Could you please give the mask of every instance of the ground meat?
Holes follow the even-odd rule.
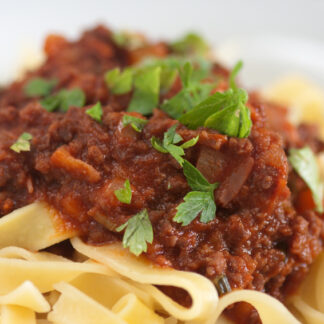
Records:
[[[115,231],[116,227],[122,225],[134,214],[146,207],[154,230],[154,242],[148,246],[147,258],[160,265],[199,273],[211,279],[226,274],[233,289],[246,288],[264,291],[282,300],[289,293],[295,290],[310,265],[321,250],[324,233],[322,216],[312,210],[313,206],[297,206],[297,197],[308,188],[288,165],[286,153],[289,148],[310,144],[316,152],[322,150],[324,145],[316,138],[315,131],[302,125],[298,130],[287,121],[285,109],[262,101],[257,94],[252,94],[248,103],[253,121],[252,132],[247,139],[230,138],[210,129],[190,130],[179,124],[177,131],[186,141],[200,135],[198,144],[186,151],[186,158],[198,168],[210,182],[219,182],[220,186],[214,191],[217,208],[216,218],[206,225],[196,219],[186,227],[172,221],[176,208],[190,189],[179,164],[168,154],[162,154],[151,147],[151,136],[163,138],[164,132],[177,122],[156,108],[141,134],[130,127],[121,127],[121,121],[130,99],[129,95],[114,96],[110,93],[105,85],[103,76],[106,71],[117,66],[122,67],[151,55],[162,57],[171,51],[165,43],[147,44],[140,50],[128,51],[119,47],[113,42],[110,31],[101,26],[86,32],[77,42],[69,42],[62,37],[53,35],[48,38],[45,45],[47,60],[39,69],[28,74],[23,81],[13,83],[0,93],[0,215],[5,215],[11,211],[37,200],[45,200],[57,209],[65,221],[78,230],[85,241],[91,244],[104,244],[121,239],[121,234]],[[85,92],[87,107],[81,108],[71,107],[65,114],[46,112],[37,100],[26,97],[22,87],[34,76],[58,79],[55,89],[79,87]],[[33,134],[31,151],[17,154],[8,148],[23,131]],[[122,186],[126,178],[130,180],[133,194],[131,205],[121,203],[114,195],[114,191]],[[241,323],[257,318],[249,306],[239,304],[232,307],[231,314],[240,313]],[[103,104],[102,124],[85,115],[85,110],[98,101]],[[215,64],[213,72],[222,79],[219,89],[226,89],[227,70]],[[183,292],[169,288],[163,289],[174,298],[183,296]],[[180,82],[176,82],[167,97],[179,91]]]

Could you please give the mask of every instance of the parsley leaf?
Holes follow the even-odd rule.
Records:
[[[122,119],[123,126],[126,126],[130,124],[133,129],[138,132],[141,132],[146,124],[148,123],[148,120],[147,120],[140,118],[135,117],[130,115],[124,115]]]
[[[30,140],[32,139],[32,135],[30,133],[24,132],[24,133],[20,135],[16,142],[12,145],[11,144],[10,149],[18,153],[19,153],[22,151],[30,151]]]
[[[132,217],[127,222],[116,229],[119,232],[126,228],[123,238],[123,245],[125,248],[129,248],[130,252],[138,256],[143,252],[147,252],[147,243],[153,243],[153,229],[146,208]]]
[[[40,102],[43,108],[48,111],[51,112],[52,112],[59,108],[61,100],[60,96],[56,94],[56,95],[49,96],[45,98]]]
[[[209,47],[202,37],[194,33],[189,33],[182,38],[176,41],[171,44],[171,47],[175,53],[182,55],[196,55],[201,56],[206,55],[207,51],[208,51]]]
[[[198,136],[186,142],[179,146],[175,145],[184,139],[180,135],[176,133],[177,123],[171,127],[164,134],[163,142],[153,136],[151,139],[151,143],[154,148],[158,151],[162,153],[168,153],[172,155],[181,166],[182,166],[185,160],[181,157],[185,155],[184,149],[194,146],[197,142],[200,136]]]
[[[165,100],[160,108],[173,118],[177,119],[182,116],[185,112],[189,111],[195,107],[200,102],[208,97],[211,91],[215,85],[210,83],[200,83],[196,75],[194,79],[193,74],[194,69],[192,64],[190,62],[186,62],[184,65],[179,67],[178,69],[182,84],[182,89],[174,96],[171,99]]]
[[[317,211],[323,213],[323,185],[320,180],[320,175],[319,168],[317,163],[316,158],[313,152],[308,146],[300,149],[290,149],[288,159],[292,166],[299,175],[305,182],[308,186],[312,193],[313,199],[315,203]]]
[[[153,109],[158,106],[159,100],[160,83],[160,79],[161,67],[154,67],[141,70],[135,75],[134,82],[134,92],[131,101],[127,110],[130,112],[135,111],[140,113],[144,115],[148,115],[152,113]]]
[[[86,110],[86,114],[87,114],[95,120],[99,122],[101,122],[101,118],[103,114],[103,112],[102,107],[100,102],[97,102],[95,105],[90,108]]]
[[[24,90],[25,94],[29,96],[30,97],[41,97],[49,95],[58,82],[54,79],[50,80],[45,79],[45,78],[38,77],[32,79],[25,85]]]
[[[114,191],[114,193],[118,200],[123,203],[130,204],[131,202],[132,197],[132,193],[130,185],[130,181],[127,179],[124,184],[124,188],[118,189]]]
[[[65,112],[72,106],[79,107],[83,107],[85,104],[85,95],[84,93],[81,89],[77,88],[73,88],[75,89],[66,90],[64,89],[59,92],[60,100],[60,106],[61,110]]]
[[[77,88],[73,88],[75,89],[63,89],[56,94],[49,96],[45,98],[41,101],[41,106],[42,104],[43,108],[50,112],[60,109],[61,111],[66,112],[69,108],[71,106],[79,107],[83,107],[85,104],[86,98],[84,93],[81,89]]]
[[[192,190],[208,192],[212,192],[218,187],[218,183],[210,184],[207,180],[197,168],[192,165],[189,161],[185,160],[183,166],[184,175],[185,175],[189,185],[190,186]]]
[[[132,88],[133,78],[133,72],[131,68],[126,69],[122,72],[121,73],[119,68],[116,68],[107,72],[106,73],[104,77],[107,86],[113,94],[118,94],[116,95],[124,94],[130,92]]]
[[[185,175],[189,185],[193,191],[186,194],[184,198],[184,202],[177,206],[177,212],[173,219],[175,222],[182,223],[182,226],[185,226],[189,224],[200,214],[200,222],[206,223],[214,219],[216,211],[216,205],[214,201],[214,196],[213,191],[218,187],[218,183],[210,184],[207,180],[196,167],[186,160],[185,159],[183,165],[184,175]]]
[[[252,123],[250,116],[250,110],[245,106],[248,99],[248,95],[246,91],[237,87],[234,80],[239,70],[242,66],[242,62],[238,62],[232,72],[229,81],[231,88],[222,93],[218,92],[204,100],[190,111],[186,113],[179,118],[180,122],[190,128],[195,129],[202,126],[217,130],[221,133],[231,136],[242,138],[246,137],[250,134]]]
[[[173,219],[175,222],[182,223],[182,226],[185,226],[191,223],[197,216],[200,212],[200,222],[207,223],[215,218],[216,207],[213,196],[211,192],[191,191],[184,197],[184,202],[177,206],[177,212]]]

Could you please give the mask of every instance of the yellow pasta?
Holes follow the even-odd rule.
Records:
[[[1,316],[0,323],[3,324],[36,324],[35,313],[31,310],[30,309],[18,306],[7,305],[3,305],[2,307],[1,305]]]
[[[84,324],[91,324],[95,323],[106,324],[128,324],[114,313],[100,304],[96,301],[72,286],[63,282],[55,285],[55,289],[59,291],[61,294],[60,298],[54,306],[52,312],[49,313],[48,318],[51,321],[58,324],[69,324],[73,323]]]
[[[204,277],[195,273],[174,270],[172,269],[162,269],[153,265],[143,258],[138,258],[116,244],[102,247],[91,247],[85,244],[80,239],[76,238],[72,240],[73,247],[81,253],[108,266],[121,275],[143,284],[148,284],[142,288],[151,294],[155,301],[161,305],[171,315],[182,320],[205,320],[211,317],[215,310],[217,304],[218,298],[216,290],[211,281]],[[151,285],[168,285],[182,288],[186,290],[192,298],[192,305],[189,309],[178,304]]]
[[[46,300],[40,292],[31,281],[26,281],[17,288],[6,295],[0,296],[0,305],[14,305],[27,308],[36,312],[40,313],[44,313],[49,312],[50,306]]]
[[[10,246],[22,247],[30,250],[37,251],[45,248],[60,242],[75,235],[77,233],[64,231],[60,232],[58,231],[54,221],[55,217],[55,212],[46,204],[37,202],[16,210],[0,219],[0,248]]]
[[[164,322],[163,318],[155,314],[153,310],[145,305],[139,300],[135,294],[130,293],[121,298],[113,307],[112,310],[115,313],[129,324],[163,324]]]

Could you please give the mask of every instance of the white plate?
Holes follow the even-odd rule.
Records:
[[[0,81],[9,80],[13,75],[17,65],[24,57],[26,45],[30,48],[39,50],[46,34],[50,32],[59,32],[74,37],[83,29],[100,21],[116,28],[126,28],[142,31],[155,38],[174,38],[189,30],[198,30],[217,48],[220,58],[228,64],[232,64],[241,57],[246,64],[242,74],[243,79],[248,86],[261,86],[287,73],[299,73],[324,86],[324,18],[324,0],[225,0],[166,0],[162,1],[142,0],[57,0],[53,1],[35,0],[24,1],[18,0],[1,2],[0,11]]]

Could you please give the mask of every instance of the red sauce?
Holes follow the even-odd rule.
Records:
[[[230,138],[208,129],[189,130],[181,125],[177,131],[186,141],[200,134],[199,143],[186,151],[186,158],[198,168],[210,182],[220,181],[220,187],[214,191],[217,208],[216,218],[206,225],[196,220],[184,227],[172,221],[177,207],[190,189],[179,165],[169,154],[162,154],[151,147],[150,140],[152,136],[162,138],[165,131],[176,122],[160,110],[155,110],[141,134],[128,127],[121,127],[121,120],[130,99],[129,95],[115,96],[109,92],[102,77],[106,71],[117,66],[122,67],[151,55],[166,56],[170,51],[166,43],[148,44],[140,50],[128,51],[117,46],[112,40],[110,31],[101,26],[84,33],[80,40],[72,43],[60,36],[50,35],[45,44],[47,60],[39,69],[28,74],[23,80],[12,84],[0,92],[0,216],[37,200],[45,200],[59,211],[65,223],[77,229],[85,241],[91,244],[105,244],[122,238],[114,229],[143,208],[147,208],[154,231],[154,239],[145,256],[159,265],[197,272],[211,279],[223,274],[227,276],[232,288],[246,288],[264,291],[282,300],[288,292],[294,291],[312,263],[321,250],[324,236],[322,216],[313,211],[311,202],[304,183],[289,167],[286,154],[288,147],[300,147],[308,143],[316,151],[322,150],[323,146],[314,130],[306,127],[297,129],[288,122],[285,108],[265,103],[255,94],[250,95],[249,103],[253,124],[251,135],[246,139]],[[56,89],[79,87],[85,92],[88,107],[82,108],[71,107],[67,113],[50,113],[42,108],[38,100],[26,97],[22,87],[34,76],[59,79]],[[31,151],[17,154],[9,148],[23,131],[33,134]],[[120,203],[112,192],[119,188],[127,178],[132,186],[133,197],[130,205]],[[104,112],[101,124],[85,115],[85,110],[98,101],[102,103]],[[247,306],[239,304],[229,311],[243,322],[256,317]],[[212,71],[223,79],[219,88],[226,88],[227,70],[215,64]],[[180,82],[176,82],[167,97],[180,90]],[[174,297],[184,295],[174,289]],[[172,287],[166,292],[172,296]]]

